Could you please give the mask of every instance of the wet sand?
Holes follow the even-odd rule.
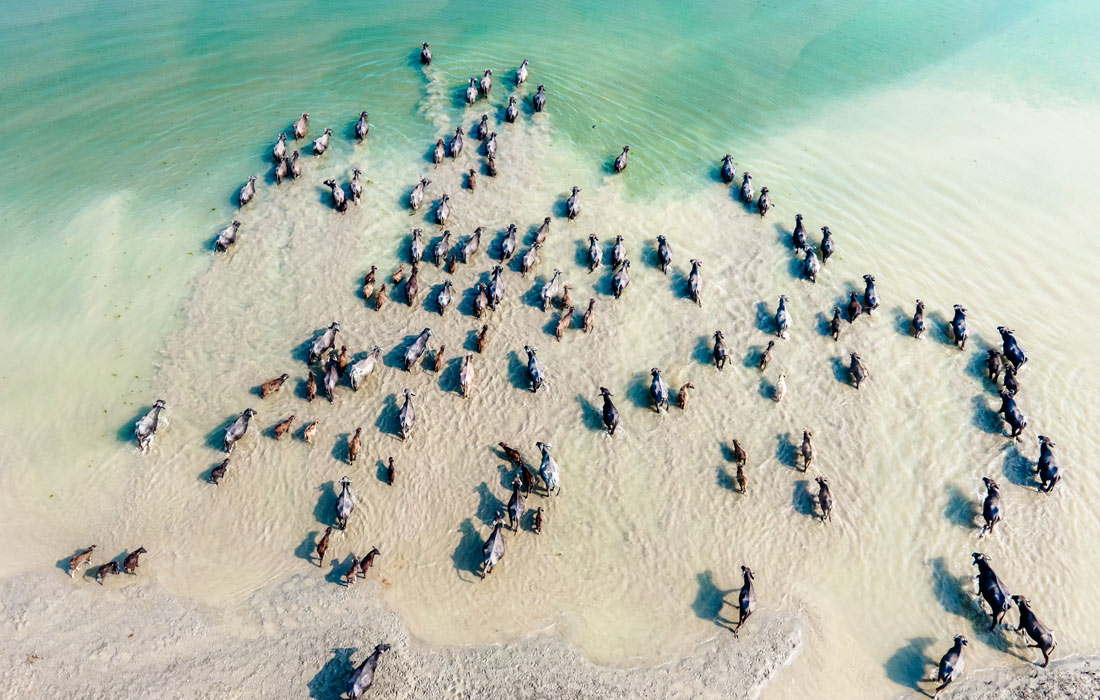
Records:
[[[803,642],[800,623],[788,616],[760,615],[757,633],[738,636],[719,632],[697,646],[686,658],[674,658],[656,667],[611,668],[595,665],[555,634],[537,634],[523,640],[487,646],[435,647],[413,639],[396,614],[381,602],[381,583],[362,581],[350,589],[330,585],[318,577],[301,573],[253,595],[229,613],[170,596],[151,579],[105,583],[110,595],[90,586],[76,592],[52,575],[37,574],[10,579],[3,584],[0,659],[4,669],[2,697],[116,697],[239,698],[243,697],[336,699],[344,692],[351,665],[360,663],[376,643],[389,643],[393,648],[383,656],[369,698],[669,698],[750,698],[799,653]]]

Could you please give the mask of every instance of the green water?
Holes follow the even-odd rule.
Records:
[[[187,2],[136,8],[123,3],[9,4],[0,23],[0,100],[5,106],[6,137],[0,145],[0,205],[5,213],[5,255],[0,261],[0,320],[3,324],[0,414],[14,420],[42,415],[25,402],[73,403],[65,387],[74,381],[87,392],[79,412],[87,420],[129,389],[146,386],[128,378],[148,374],[151,353],[171,327],[194,275],[209,263],[204,247],[229,216],[233,193],[249,173],[268,171],[264,158],[275,135],[303,109],[344,137],[358,111],[367,108],[373,124],[369,158],[376,162],[394,161],[429,145],[437,128],[417,110],[424,83],[416,58],[418,42],[429,38],[438,57],[436,70],[451,79],[456,115],[465,78],[493,65],[501,88],[522,56],[532,61],[534,82],[548,85],[556,137],[591,158],[569,176],[590,183],[623,143],[631,143],[637,166],[627,186],[629,196],[641,198],[698,187],[710,177],[718,154],[732,152],[739,163],[765,167],[774,192],[793,202],[807,183],[842,172],[859,152],[829,154],[829,144],[795,144],[828,156],[830,173],[811,172],[794,148],[791,162],[780,162],[763,148],[852,99],[928,79],[937,84],[1042,104],[1054,101],[1093,109],[1100,94],[1094,39],[1098,10],[1083,4],[1022,2],[918,3],[839,2],[644,4],[593,2],[528,6],[512,3],[418,4],[415,13],[388,3],[334,3],[318,9],[291,2],[239,7]],[[82,349],[79,364],[58,357],[61,350]]]

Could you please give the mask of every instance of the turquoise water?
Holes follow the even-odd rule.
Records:
[[[583,153],[610,154],[628,140],[647,167],[629,181],[631,196],[649,197],[662,188],[691,188],[706,178],[719,150],[743,160],[758,153],[759,143],[810,122],[843,100],[913,83],[933,71],[943,87],[974,88],[1035,104],[1062,101],[1093,106],[1099,96],[1097,54],[1092,48],[1097,11],[1083,4],[1026,2],[910,3],[841,2],[638,4],[626,11],[617,3],[552,4],[533,7],[505,3],[419,3],[415,16],[389,3],[333,3],[317,9],[290,2],[228,8],[204,2],[139,8],[120,3],[54,4],[46,7],[9,3],[0,30],[0,94],[6,107],[1,201],[8,216],[0,272],[6,292],[3,312],[21,365],[32,339],[21,334],[24,327],[62,326],[109,343],[131,335],[160,336],[186,294],[187,282],[206,262],[195,254],[224,219],[236,184],[261,167],[271,138],[307,105],[317,123],[347,124],[362,106],[370,110],[374,127],[373,151],[396,152],[431,140],[435,127],[418,116],[416,106],[423,79],[414,67],[418,41],[430,37],[459,99],[464,77],[515,56],[528,57],[552,95],[557,138],[568,139]],[[65,226],[80,212],[122,192],[129,206],[117,222],[94,221],[65,236]],[[785,163],[787,174],[798,173],[799,163]],[[99,324],[114,312],[118,323]]]
[[[56,547],[87,525],[109,523],[120,484],[105,477],[92,494],[78,475],[118,452],[135,412],[162,389],[154,367],[182,352],[164,344],[185,326],[197,280],[211,268],[210,240],[235,212],[235,192],[249,174],[269,172],[269,147],[300,111],[311,112],[311,137],[330,125],[336,137],[328,162],[364,161],[369,186],[364,218],[388,221],[438,133],[483,112],[461,105],[467,78],[494,68],[493,111],[503,106],[514,67],[525,57],[532,63],[528,95],[539,82],[549,90],[553,173],[522,179],[525,189],[544,184],[550,202],[577,183],[596,197],[608,163],[625,143],[631,145],[631,167],[616,193],[614,226],[651,233],[627,208],[636,204],[655,220],[681,206],[706,207],[717,161],[727,152],[772,190],[782,222],[800,211],[838,231],[849,278],[873,268],[891,301],[909,310],[912,295],[932,295],[948,306],[959,298],[1026,333],[1042,379],[1066,391],[1043,408],[1060,418],[1069,452],[1084,457],[1096,443],[1084,433],[1092,414],[1062,399],[1097,383],[1089,359],[1099,333],[1078,304],[1095,294],[1099,280],[1092,238],[1100,157],[1094,130],[1100,116],[1100,6],[1058,2],[886,3],[860,2],[567,4],[471,3],[329,3],[320,8],[285,2],[242,7],[184,2],[143,8],[121,3],[4,5],[0,28],[0,98],[7,128],[0,149],[0,208],[4,213],[5,254],[0,261],[0,437],[9,446],[0,461],[2,537]],[[599,659],[613,661],[620,638],[590,622],[578,636]],[[370,143],[355,150],[347,134],[363,108],[371,114]],[[420,41],[430,41],[436,58],[429,81],[416,58]],[[1075,630],[1078,650],[1095,648],[1096,625]],[[282,230],[246,220],[241,241]],[[384,238],[363,245],[390,250],[405,232],[403,222]],[[5,565],[16,572],[35,558],[19,548]],[[398,602],[413,608],[417,595],[397,591]],[[1077,536],[1100,532],[1093,517]],[[439,633],[448,642],[462,639],[454,628]],[[1068,618],[1074,594],[1057,603]],[[325,282],[323,268],[300,271]],[[638,318],[630,330],[645,333],[645,318]]]

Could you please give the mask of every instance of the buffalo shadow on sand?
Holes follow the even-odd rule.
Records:
[[[335,700],[341,697],[347,686],[349,674],[353,668],[352,661],[352,656],[359,648],[335,648],[330,651],[332,655],[307,684],[310,698],[314,700]]]

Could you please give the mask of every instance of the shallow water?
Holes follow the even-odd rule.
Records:
[[[442,4],[415,20],[378,8],[334,8],[308,16],[292,4],[239,13],[186,5],[122,15],[109,4],[60,9],[45,18],[10,11],[0,29],[4,103],[12,106],[0,200],[9,214],[8,255],[0,262],[3,371],[0,526],[9,551],[0,573],[46,568],[89,540],[114,549],[146,543],[165,589],[232,611],[257,590],[300,572],[344,473],[352,477],[361,506],[331,549],[342,570],[351,552],[379,546],[386,598],[417,637],[435,644],[487,643],[554,629],[602,665],[660,663],[719,633],[720,595],[738,588],[741,563],[755,569],[761,609],[799,614],[809,629],[805,651],[766,694],[791,698],[812,682],[822,697],[906,694],[955,633],[969,634],[972,665],[1023,664],[1024,648],[1010,635],[986,634],[971,595],[969,552],[986,550],[1011,591],[1026,593],[1058,634],[1060,654],[1096,652],[1100,625],[1089,582],[1100,561],[1088,544],[1100,531],[1091,503],[1100,484],[1085,462],[1093,450],[1096,325],[1072,309],[1100,283],[1087,236],[1096,208],[1097,56],[1088,39],[1097,11],[1054,4],[874,9],[861,3],[739,9],[646,7],[623,16],[611,3],[561,11]],[[406,256],[411,226],[437,237],[429,205],[410,217],[403,201],[424,172],[433,180],[426,204],[448,191],[459,241],[481,225],[490,234],[476,260],[455,270],[456,306],[439,319],[430,297],[447,275],[425,264],[418,307],[367,308],[357,289],[372,263],[385,278]],[[493,446],[503,439],[536,460],[535,440],[549,442],[562,469],[563,494],[527,501],[548,511],[544,535],[511,535],[504,564],[480,585],[470,570],[513,476]],[[468,290],[489,273],[506,224],[519,225],[521,252],[545,215],[555,216],[540,265],[526,281],[510,269],[505,306],[491,315],[488,351],[475,357],[475,390],[467,401],[456,393],[458,364],[476,329]],[[548,85],[549,112],[498,125],[501,174],[468,193],[461,172],[478,164],[472,137],[459,160],[434,169],[427,158],[434,138],[502,111],[514,65],[529,57],[533,76],[517,95]],[[234,212],[235,190],[250,173],[266,173],[273,137],[303,109],[311,112],[311,138],[328,124],[338,138],[323,159],[306,158],[304,181],[261,185],[231,254],[214,257],[209,243]],[[301,401],[301,345],[335,318],[351,353],[379,344],[387,362],[358,394],[342,387],[334,404]],[[1012,326],[1032,359],[1019,378],[1030,427],[1019,444],[1002,437],[979,361],[1001,324]],[[596,331],[553,340],[552,320],[532,303],[555,266],[563,271],[578,309],[597,298]],[[839,247],[815,286],[797,279],[787,241],[794,213],[804,213],[812,241],[829,224]],[[589,275],[580,262],[590,232],[606,246],[622,234],[634,266],[624,299],[610,298],[608,269]],[[876,276],[883,307],[830,340],[821,319],[868,272]],[[745,210],[713,176],[725,151],[779,204],[765,220]],[[248,405],[260,413],[217,490],[205,483],[225,424]],[[447,349],[443,373],[397,369],[402,344],[426,325]],[[1037,457],[1036,433],[1052,435],[1068,474],[1054,494],[1036,494],[1027,471]],[[780,293],[790,296],[794,329],[764,376],[752,367]],[[972,522],[985,474],[1001,482],[1007,522],[979,544]],[[695,384],[689,409],[657,416],[648,405],[649,368],[660,367],[670,385]],[[359,166],[367,183],[364,204],[338,216],[319,182]],[[133,422],[158,396],[169,402],[168,424],[144,458],[129,440]],[[808,500],[816,474],[827,475],[838,501],[834,523],[821,527]],[[394,437],[397,396],[413,388],[421,421],[410,443]],[[494,68],[492,108],[461,106],[464,79]],[[749,451],[749,495],[732,492],[727,445],[736,436]],[[941,331],[955,302],[968,307],[973,337],[963,353]],[[613,440],[600,432],[598,386],[613,390],[624,423]],[[536,345],[550,380],[533,396],[523,383],[523,345]],[[903,332],[916,297],[926,300],[931,331],[918,343]],[[804,475],[792,455],[804,427],[814,431],[819,461]],[[857,350],[872,374],[861,392],[844,384],[844,357]],[[684,295],[689,258],[703,260],[704,306],[698,309]],[[709,335],[723,329],[734,362],[721,374],[709,364]],[[676,262],[667,277],[653,266],[656,234],[670,239]],[[582,186],[583,214],[572,223],[558,215],[571,185]],[[354,147],[347,137],[360,109],[372,112],[369,143]],[[281,394],[260,401],[255,385],[284,371],[292,377]],[[364,453],[353,467],[342,463],[353,428],[364,426]],[[613,178],[608,165],[624,142],[632,145],[629,171]],[[276,444],[267,431],[293,413],[296,437]],[[399,468],[396,487],[380,482],[377,464],[393,455]],[[776,405],[768,395],[779,370],[787,371],[788,396]],[[437,63],[421,71],[415,47],[431,40]],[[296,436],[316,416],[322,428],[312,448]],[[652,23],[669,35],[659,47],[644,39]]]

